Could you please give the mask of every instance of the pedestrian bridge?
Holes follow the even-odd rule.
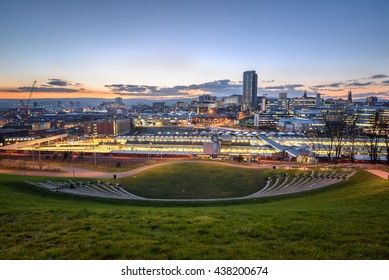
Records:
[[[284,146],[270,139],[266,136],[262,135],[259,135],[258,138],[259,138],[265,142],[277,151],[280,152],[286,152],[289,156],[293,157],[297,157],[301,155],[301,151],[297,150],[296,149]]]
[[[13,144],[0,147],[1,150],[17,150],[26,147],[32,146],[46,142],[61,139],[68,137],[68,134],[64,133],[66,134],[62,134],[54,136],[44,138],[40,138],[32,140],[20,142]]]

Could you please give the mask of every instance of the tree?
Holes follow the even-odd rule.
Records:
[[[379,142],[380,137],[376,133],[372,132],[374,133],[367,133],[365,137],[365,146],[367,149],[367,150],[371,163],[377,163],[379,158],[379,151],[380,153],[379,146]]]
[[[325,151],[327,158],[329,164],[332,160],[334,148],[334,139],[331,127],[331,125],[329,122],[325,122],[324,127],[320,128],[317,128],[309,131],[308,130],[306,134],[312,144],[314,150],[321,150],[321,149]]]
[[[376,115],[376,119],[375,130],[378,135],[380,135],[380,139],[384,144],[383,153],[386,158],[386,164],[389,165],[389,120],[384,118],[384,109],[383,111],[382,109],[377,111]]]
[[[359,130],[355,128],[351,136],[349,141],[350,141],[349,155],[351,163],[354,163],[355,161],[355,140],[359,135]]]
[[[383,141],[385,145],[384,148],[385,146],[384,150],[385,152],[384,154],[386,158],[386,164],[389,165],[389,134],[387,134],[383,136]]]
[[[344,113],[339,113],[337,114],[329,114],[325,117],[324,122],[324,127],[320,129],[316,129],[308,133],[308,136],[313,145],[318,146],[319,150],[321,146],[321,148],[326,151],[327,159],[330,164],[333,160],[333,159],[338,160],[342,156],[342,152],[345,145],[349,140],[354,141],[356,133],[356,117],[348,115]]]
[[[389,164],[389,121],[384,119],[384,110],[377,110],[374,117],[374,126],[367,130],[365,134],[365,146],[367,149],[371,162],[374,163],[378,162],[380,159],[380,154],[384,154],[386,158],[386,164]]]
[[[67,160],[69,155],[69,152],[68,151],[64,151],[63,156],[63,161]]]
[[[355,141],[356,123],[357,117],[353,116],[350,116],[346,114],[339,114],[334,120],[330,121],[330,128],[332,132],[334,140],[335,158],[337,160],[342,156],[342,152],[345,145],[348,141]]]
[[[237,162],[243,162],[244,159],[242,155],[240,153],[237,158]]]
[[[59,155],[58,152],[54,152],[51,156],[53,160],[54,160],[58,159]]]

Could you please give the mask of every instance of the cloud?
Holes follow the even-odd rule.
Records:
[[[266,90],[284,90],[285,88],[285,86],[269,86],[264,88]]]
[[[371,85],[374,83],[372,82],[368,82],[364,83],[354,82],[355,83],[350,83],[346,85],[348,86],[359,87],[368,86],[366,85]]]
[[[48,79],[48,82],[45,84],[40,85],[45,88],[50,87],[72,87],[79,88],[83,86],[83,84],[77,82],[75,83],[72,82],[67,80],[55,78],[51,79]]]
[[[325,84],[320,84],[312,86],[311,85],[311,89],[316,91],[320,90],[331,91],[338,91],[333,89],[340,89],[361,88],[372,85],[377,85],[377,82],[371,80],[372,79],[382,78],[386,76],[387,75],[382,74],[378,74],[372,76],[368,78],[362,78],[358,80],[359,79],[348,80],[344,82],[337,82]],[[370,79],[370,81],[365,81],[369,79]]]
[[[195,86],[196,86],[200,88],[209,89],[214,89],[227,88],[235,85],[231,84],[231,81],[227,79],[223,79],[225,80],[219,80],[211,82],[209,82],[197,85],[192,85],[188,87]]]
[[[39,88],[34,88],[34,92],[43,92],[47,93],[62,92],[70,93],[74,92],[78,92],[80,91],[76,89],[64,88],[59,88],[41,87],[37,87]],[[31,91],[31,87],[19,87],[16,92],[29,92]]]
[[[305,85],[301,84],[285,84],[287,85],[274,86],[270,86],[263,88],[266,90],[296,90],[296,88],[302,87]]]
[[[314,89],[318,89],[326,87],[326,85],[325,84],[321,84],[319,85],[315,85],[310,88]]]
[[[110,89],[114,93],[119,95],[135,97],[154,98],[162,97],[173,98],[186,98],[194,98],[200,95],[205,93],[210,94],[217,96],[232,94],[241,93],[242,89],[242,85],[239,83],[234,83],[227,79],[198,84],[184,85],[179,85],[171,87],[162,87],[146,85],[135,85],[117,84],[105,85],[105,87]]]
[[[291,90],[295,90],[297,88],[305,86],[302,84],[288,84],[284,86],[286,87],[284,88]]]
[[[33,92],[46,93],[73,93],[78,92],[86,90],[80,86],[83,84],[79,83],[74,83],[61,79],[48,79],[48,81],[40,86],[38,87],[34,87],[34,88]],[[33,89],[32,88],[31,86],[22,86],[17,88],[1,89],[0,92],[12,92],[16,93],[25,92],[29,92]]]
[[[116,84],[104,85],[114,93],[118,95],[135,98],[154,99],[159,99],[164,98],[168,99],[175,98],[196,98],[200,95],[205,94],[210,94],[217,97],[221,97],[236,94],[242,94],[242,81],[236,82],[226,79],[212,81],[199,84],[182,85],[178,85],[170,87],[160,87],[152,85]],[[258,88],[258,95],[263,94],[273,95],[275,90],[287,90],[290,95],[297,96],[302,96],[303,92],[297,89],[303,86],[302,84],[287,84],[280,86],[275,86],[263,88]]]
[[[344,89],[327,89],[324,91],[337,92],[344,91]]]
[[[18,93],[21,91],[17,89],[1,89],[0,92],[14,93]]]
[[[110,89],[115,93],[119,94],[124,93],[144,93],[144,94],[159,90],[157,89],[159,88],[155,86],[137,85],[131,85],[117,84],[114,84],[110,85],[106,85],[104,86]]]
[[[339,86],[343,85],[343,83],[333,83],[331,84],[326,85],[329,87],[341,87]]]
[[[389,84],[389,80],[384,80],[386,81],[382,81],[383,84]]]
[[[345,84],[341,82],[336,82],[338,83],[324,84],[323,84],[312,86],[312,88],[317,89],[322,88],[333,87],[337,88]]]
[[[68,85],[68,81],[60,79],[49,79],[49,82],[46,84],[53,86],[59,86],[63,87]]]
[[[353,93],[353,97],[356,98],[363,98],[372,96],[376,96],[381,98],[384,99],[388,99],[389,97],[389,92],[370,92],[366,93]]]
[[[385,74],[377,74],[370,77],[372,79],[378,79],[385,78],[389,77]]]

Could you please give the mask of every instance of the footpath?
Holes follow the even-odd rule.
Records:
[[[91,170],[83,168],[61,167],[59,172],[55,171],[24,170],[6,169],[0,169],[0,174],[7,174],[35,176],[60,177],[64,177],[95,178],[112,178],[116,175],[116,178],[122,178],[135,175],[146,170],[157,167],[167,165],[179,163],[183,163],[187,162],[192,163],[200,162],[212,164],[216,164],[229,166],[241,168],[258,169],[271,169],[273,165],[269,164],[251,165],[242,165],[230,163],[196,160],[180,160],[176,161],[163,162],[150,165],[147,165],[133,169],[128,171],[112,173],[113,172],[106,172]]]
[[[252,169],[275,169],[273,168],[294,169],[289,165],[275,165],[272,163],[265,163],[250,165],[245,165],[216,161],[194,160],[178,160],[174,161],[163,162],[142,166],[128,171],[120,172],[105,172],[86,169],[84,168],[60,167],[60,171],[29,170],[7,169],[0,169],[0,174],[8,174],[32,176],[62,177],[97,178],[105,178],[107,179],[116,177],[117,178],[122,178],[135,175],[146,170],[157,167],[167,165],[179,163],[194,163],[199,162],[203,163],[223,165],[227,166]],[[376,169],[365,169],[369,172],[384,179],[389,179],[389,173],[385,171]],[[303,170],[307,168],[305,166],[297,168]]]
[[[369,170],[365,170],[375,175],[384,179],[385,179],[389,180],[389,173],[385,171],[381,170],[371,170],[367,169]]]

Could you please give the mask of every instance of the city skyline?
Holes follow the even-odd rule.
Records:
[[[0,98],[25,98],[34,80],[38,81],[34,98],[80,98],[85,97],[112,98],[116,97],[146,99],[194,98],[202,94],[211,94],[219,97],[234,94],[242,94],[241,76],[244,71],[255,70],[260,77],[258,95],[286,91],[289,96],[318,92],[324,97],[341,97],[347,100],[347,92],[352,89],[354,99],[375,95],[381,99],[389,99],[389,39],[388,32],[389,20],[385,13],[389,7],[387,1],[328,1],[317,3],[309,1],[246,1],[244,6],[240,1],[201,1],[191,2],[163,1],[143,1],[137,4],[126,1],[81,1],[54,2],[50,1],[13,1],[0,3],[0,33],[3,43],[0,47]]]

